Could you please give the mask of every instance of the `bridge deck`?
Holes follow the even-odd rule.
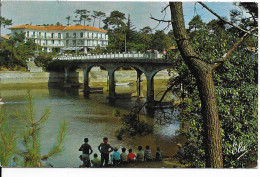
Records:
[[[125,59],[133,58],[146,59],[163,59],[164,57],[164,55],[160,53],[112,53],[108,54],[101,54],[91,55],[73,56],[59,56],[52,59],[57,60],[81,60],[98,59],[120,59],[126,58]]]

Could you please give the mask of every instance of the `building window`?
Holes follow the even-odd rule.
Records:
[[[98,33],[96,33],[96,38],[98,38]]]
[[[27,37],[29,37],[29,31],[27,31]]]
[[[69,38],[69,33],[66,33],[66,38]]]
[[[51,33],[51,38],[54,38],[54,33]]]
[[[54,40],[52,40],[52,44],[54,44]]]
[[[76,38],[76,33],[74,31],[73,36],[73,38]]]
[[[79,40],[78,43],[80,45],[84,45],[84,40]]]
[[[58,33],[58,38],[61,39],[61,33]]]
[[[76,46],[76,40],[73,40],[73,46]]]
[[[61,40],[60,41],[59,39],[58,44],[61,44]]]
[[[66,46],[69,46],[69,40],[66,40]]]
[[[91,36],[93,38],[94,33],[92,33]]]
[[[38,36],[41,37],[41,32],[40,33],[39,31]]]
[[[80,33],[80,38],[83,38],[83,32]]]
[[[35,33],[34,31],[32,36],[35,37]]]
[[[45,40],[45,44],[48,45],[47,40]]]
[[[46,38],[47,37],[46,32],[44,34],[44,38]],[[46,44],[47,44],[47,43],[46,42]]]

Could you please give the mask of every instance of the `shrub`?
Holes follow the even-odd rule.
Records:
[[[123,136],[132,136],[141,135],[143,136],[149,134],[153,132],[153,127],[154,126],[150,125],[144,121],[140,121],[138,118],[137,114],[131,113],[127,114],[122,115],[121,119],[123,126],[122,128],[116,131],[116,136],[119,140],[123,139]]]

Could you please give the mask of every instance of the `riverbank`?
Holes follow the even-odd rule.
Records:
[[[117,165],[113,166],[113,165],[107,167],[110,168],[187,168],[187,166],[180,164],[177,159],[171,158],[167,157],[169,158],[163,158],[162,161],[158,161],[144,162],[136,162],[125,164]]]
[[[131,163],[124,165],[122,165],[117,167],[111,166],[114,168],[187,168],[186,166],[179,163],[178,160],[170,158],[163,158],[163,160],[161,161],[144,162],[139,162]]]
[[[65,74],[61,72],[29,72],[7,71],[1,71],[0,74],[0,86],[4,86],[8,87],[8,85],[13,84],[45,84],[62,83],[64,82]],[[137,75],[136,71],[132,70],[121,70],[115,72],[115,79],[117,83],[135,83],[136,81]],[[102,70],[100,71],[90,71],[89,77],[90,81],[89,83],[90,85],[94,83],[99,83],[102,85],[106,85],[107,81],[108,75],[107,71]],[[83,73],[81,70],[76,72],[71,72],[69,75],[69,80],[73,82],[79,83],[83,84]],[[154,79],[155,81],[158,80],[168,80],[169,78],[168,71],[164,70],[157,73]],[[144,82],[146,79],[144,75],[144,73],[141,78]]]

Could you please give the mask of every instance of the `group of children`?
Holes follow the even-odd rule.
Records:
[[[101,159],[99,159],[97,154],[95,152],[94,157],[94,159],[90,160],[89,156],[93,151],[91,147],[88,143],[88,138],[85,138],[84,141],[85,143],[80,147],[79,151],[82,151],[82,155],[80,155],[80,158],[83,163],[80,167],[104,167],[102,166],[108,167],[109,157],[110,156],[112,164],[114,165],[125,164],[135,162],[154,161],[152,160],[161,161],[162,159],[162,155],[161,151],[159,147],[157,147],[157,151],[154,159],[153,157],[149,146],[146,146],[145,150],[143,151],[141,146],[138,147],[138,153],[134,154],[132,149],[128,149],[128,155],[126,152],[126,148],[122,148],[121,151],[122,149],[121,155],[118,151],[118,148],[116,147],[113,148],[109,143],[108,145],[108,138],[104,136],[103,140],[103,144],[102,142],[98,147],[99,152],[100,151],[101,155]],[[110,155],[108,154],[111,153]]]

